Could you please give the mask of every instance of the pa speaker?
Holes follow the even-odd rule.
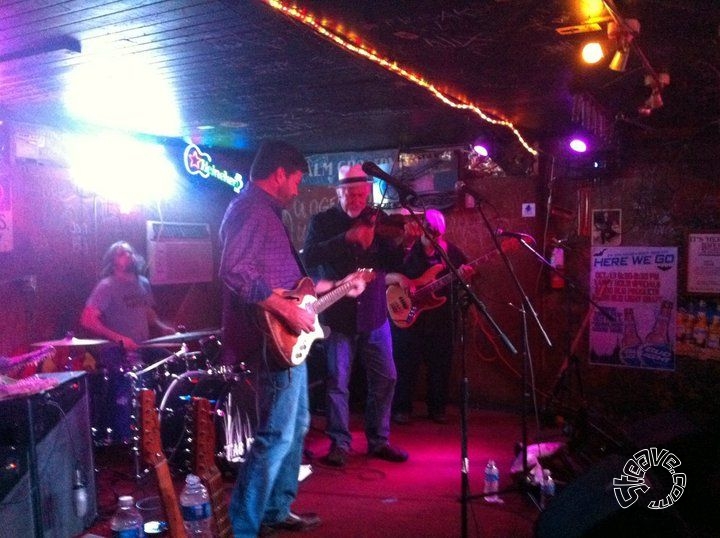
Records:
[[[660,536],[714,536],[720,522],[720,514],[716,508],[717,500],[720,496],[720,473],[715,464],[720,458],[720,444],[716,434],[699,429],[688,417],[678,412],[668,412],[644,419],[627,428],[622,451],[595,462],[586,473],[567,485],[540,516],[536,523],[536,536],[541,538],[556,537],[626,535],[630,534]],[[653,449],[658,456],[673,454],[676,471],[685,477],[682,493],[663,508],[657,508],[674,489],[676,476],[670,473],[659,461],[652,464],[644,475],[644,481],[648,488],[629,508],[622,508],[615,497],[613,478],[620,479],[629,460],[647,454]],[[648,507],[650,501],[655,503],[655,510]]]
[[[92,524],[97,515],[95,480],[89,417],[89,407],[86,376],[81,371],[40,375],[58,382],[52,389],[0,401],[0,527],[0,536],[63,538],[77,535]]]

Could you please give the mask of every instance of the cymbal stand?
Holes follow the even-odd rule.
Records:
[[[139,402],[139,393],[144,387],[140,380],[143,375],[156,369],[162,365],[173,360],[182,358],[188,353],[188,345],[183,341],[180,350],[136,372],[132,369],[125,373],[129,380],[131,385],[132,405],[131,427],[132,431],[132,446],[131,450],[132,454],[134,469],[134,477],[138,482],[150,471],[142,468],[140,440],[140,427],[138,419],[138,415],[140,411]]]

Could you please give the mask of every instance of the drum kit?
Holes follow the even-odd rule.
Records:
[[[188,472],[192,465],[192,397],[201,397],[210,400],[216,429],[217,448],[216,453],[220,469],[231,473],[243,462],[253,440],[253,432],[257,423],[257,396],[250,378],[251,372],[242,364],[233,368],[220,364],[221,344],[218,338],[220,331],[214,328],[189,332],[179,332],[141,342],[138,352],[128,353],[127,366],[121,369],[122,375],[129,380],[134,400],[141,389],[149,388],[155,390],[160,427],[160,434],[168,462],[182,471]],[[68,357],[76,357],[82,348],[112,344],[106,340],[77,338],[69,332],[65,338],[33,343],[34,347],[62,349],[69,348]],[[93,412],[93,438],[97,446],[109,444],[110,428],[100,428],[97,423],[107,423]],[[139,467],[138,426],[134,423],[133,451],[136,461],[136,478],[140,478],[142,473]],[[96,377],[106,385],[110,376],[108,372],[100,371]],[[75,360],[67,359],[63,369],[79,369]],[[143,357],[159,357],[155,362],[139,360]],[[107,387],[96,388],[96,392],[107,392]],[[103,398],[99,395],[96,400],[103,403]],[[135,407],[133,418],[139,416]],[[102,413],[108,414],[109,409],[102,409]]]

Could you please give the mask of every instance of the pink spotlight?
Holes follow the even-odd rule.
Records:
[[[480,156],[485,157],[489,155],[488,149],[484,146],[479,144],[477,144],[473,146],[473,148],[474,152]]]
[[[578,138],[575,138],[571,140],[569,145],[572,150],[578,153],[583,153],[587,151],[587,146],[586,142]]]

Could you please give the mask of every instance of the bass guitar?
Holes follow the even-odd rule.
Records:
[[[142,389],[139,396],[140,408],[141,442],[143,457],[146,463],[155,469],[162,502],[168,522],[169,531],[171,538],[186,538],[184,524],[168,465],[161,444],[158,415],[155,405],[155,393],[149,389]]]
[[[386,294],[387,307],[390,320],[399,328],[404,329],[411,326],[422,312],[436,308],[446,303],[446,297],[437,297],[435,293],[450,283],[454,276],[451,272],[437,279],[437,275],[446,268],[444,264],[436,264],[429,268],[420,277],[409,280],[416,291],[409,293],[401,286],[397,284],[392,284],[387,287]],[[477,265],[487,262],[497,251],[493,250],[467,264],[474,269]]]
[[[274,292],[290,301],[296,302],[298,307],[306,310],[315,316],[314,329],[310,332],[303,331],[298,335],[288,330],[287,326],[272,313],[263,309],[262,321],[265,329],[271,338],[277,365],[282,368],[288,368],[302,364],[305,360],[314,341],[326,337],[326,329],[320,325],[318,318],[319,314],[347,295],[353,288],[355,279],[360,278],[369,283],[375,276],[372,269],[360,269],[353,274],[353,278],[326,293],[320,297],[316,297],[313,283],[311,279],[307,277],[303,278],[293,290],[274,290]]]
[[[193,407],[195,448],[195,460],[194,473],[201,478],[208,490],[214,518],[214,535],[220,538],[232,538],[232,532],[221,474],[215,463],[216,434],[213,409],[207,398],[193,397]]]

